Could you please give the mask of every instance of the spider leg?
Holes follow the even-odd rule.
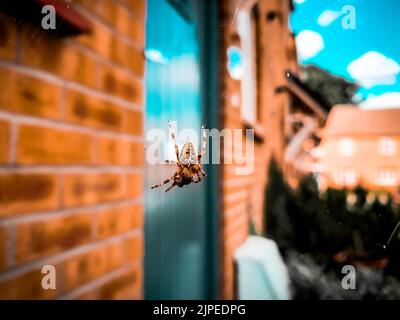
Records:
[[[207,176],[206,172],[204,171],[202,167],[200,167],[199,171],[200,169],[200,171],[203,176]]]
[[[163,186],[163,185],[168,183],[172,180],[174,179],[175,175],[174,173],[174,175],[166,179],[162,182],[158,184],[151,187],[151,189],[157,188]]]
[[[173,188],[176,184],[175,181],[170,187],[165,190],[165,192],[167,192]]]
[[[201,178],[200,173],[199,175],[198,171],[196,175],[198,179],[195,181],[193,178],[193,182],[195,183],[197,183],[201,182],[202,179]]]
[[[167,164],[176,164],[177,162],[173,160],[164,160],[164,163]]]
[[[203,125],[202,124],[201,130],[201,134],[202,138],[201,143],[201,148],[200,152],[198,156],[198,163],[200,163],[202,158],[204,155],[206,151],[206,133]]]
[[[176,138],[175,134],[172,130],[172,126],[170,122],[168,120],[168,124],[169,132],[172,138],[174,145],[177,161],[179,162],[179,150],[176,140]]]

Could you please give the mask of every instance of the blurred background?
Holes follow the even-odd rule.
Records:
[[[400,299],[399,215],[400,183],[400,61],[395,32],[400,25],[396,16],[400,4],[396,0],[343,1],[293,0],[5,0],[0,2],[0,299]],[[232,141],[208,139],[207,157],[211,159],[216,150],[228,150],[233,155],[246,153],[245,142],[254,146],[253,172],[245,175],[237,174],[243,163],[228,160],[222,151],[219,163],[204,164],[207,176],[202,182],[164,192],[164,188],[149,189],[174,173],[174,165],[148,163],[145,152],[152,142],[151,131],[160,130],[168,134],[167,121],[177,121],[177,130],[192,129],[200,133],[201,125],[216,130],[253,130],[254,138],[244,136]],[[171,141],[163,141],[165,147],[172,149]]]

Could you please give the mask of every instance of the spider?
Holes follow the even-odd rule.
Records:
[[[172,127],[170,122],[168,122],[168,128],[174,144],[177,162],[173,161],[166,161],[166,163],[177,163],[177,169],[175,173],[170,177],[166,179],[161,183],[151,187],[151,189],[157,188],[162,186],[172,181],[173,181],[172,185],[164,191],[167,192],[175,186],[182,187],[191,183],[198,183],[201,181],[201,177],[206,175],[201,164],[201,160],[205,153],[206,147],[206,134],[203,125],[201,130],[202,134],[201,148],[200,152],[197,156],[193,145],[190,141],[185,143],[180,153],[178,146],[176,142],[176,136],[172,131]]]

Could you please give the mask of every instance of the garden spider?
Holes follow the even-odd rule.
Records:
[[[172,185],[164,191],[167,192],[175,186],[182,187],[191,183],[199,183],[201,180],[201,176],[206,176],[201,163],[201,160],[205,153],[206,149],[206,133],[202,125],[201,131],[202,135],[201,148],[200,152],[197,156],[193,145],[190,141],[185,143],[180,153],[178,146],[176,142],[176,136],[172,131],[172,127],[169,121],[168,124],[169,132],[172,138],[174,144],[177,161],[177,169],[175,173],[170,177],[166,179],[161,183],[151,187],[151,189],[157,188],[172,181],[173,181]],[[168,163],[176,163],[173,161],[165,161]]]

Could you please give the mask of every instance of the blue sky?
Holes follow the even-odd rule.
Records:
[[[400,107],[400,0],[294,0],[295,9],[292,14],[290,21],[291,27],[296,36],[299,58],[301,63],[318,65],[334,74],[356,81],[362,85],[359,94],[366,100],[361,106],[365,108],[384,107]],[[354,25],[354,29],[343,27],[343,23],[349,27],[352,21]],[[354,16],[355,20],[349,20]]]

